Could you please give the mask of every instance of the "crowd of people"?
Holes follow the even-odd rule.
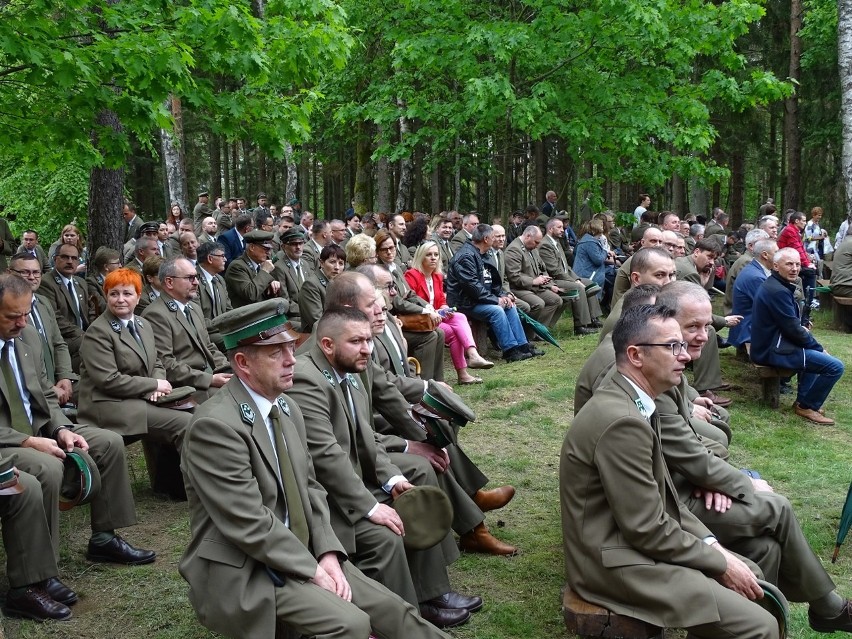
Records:
[[[664,241],[678,220],[663,212],[640,232],[638,249],[624,264],[620,297],[607,320],[602,340],[581,369],[575,391],[575,416],[564,440],[560,461],[560,492],[567,585],[584,600],[656,626],[686,628],[688,636],[770,638],[785,637],[787,600],[809,603],[808,623],[815,632],[852,632],[852,603],[840,594],[806,540],[791,504],[754,470],[737,468],[729,462],[729,447],[733,433],[731,414],[712,393],[701,392],[700,380],[717,370],[719,341],[713,327],[730,326],[730,341],[756,364],[788,369],[799,379],[794,412],[811,423],[831,425],[822,406],[844,371],[843,362],[827,353],[813,335],[809,316],[813,284],[827,252],[848,253],[852,245],[847,240],[830,247],[825,231],[815,230],[823,211],[815,209],[810,223],[802,212],[789,211],[782,222],[769,201],[754,224],[743,225],[733,242],[722,243],[727,216],[720,210],[704,228],[697,222],[688,228],[696,243],[689,256]],[[727,316],[714,317],[710,294],[720,295],[715,267],[734,259],[725,281]],[[637,210],[637,220],[649,220],[650,199],[645,195]],[[684,374],[692,364],[695,381],[691,385]],[[741,238],[744,250],[735,258]]]
[[[575,431],[597,442],[600,420],[583,418],[603,396],[639,392],[646,418],[656,407],[669,432],[658,433],[680,503],[703,523],[680,534],[677,549],[697,568],[744,595],[758,592],[745,570],[783,585],[807,569],[809,582],[790,587],[789,598],[811,601],[814,627],[830,625],[842,600],[808,557],[789,505],[762,481],[731,474],[726,461],[731,430],[718,353],[727,343],[714,332],[730,326],[730,343],[750,351],[753,361],[798,371],[797,414],[815,423],[833,423],[821,407],[844,367],[810,335],[809,309],[825,234],[793,213],[781,234],[774,210],[730,236],[721,210],[707,226],[666,211],[652,217],[646,197],[635,228],[618,228],[610,211],[593,216],[575,232],[552,191],[542,205],[513,213],[507,226],[467,213],[361,215],[350,209],[342,219],[316,219],[296,201],[277,208],[262,192],[251,210],[243,198],[210,200],[203,191],[190,215],[174,204],[162,221],[142,221],[131,202],[125,204],[126,243],[121,251],[100,247],[89,256],[81,232],[71,224],[46,252],[32,229],[17,243],[6,224],[0,224],[0,246],[8,273],[0,274],[1,423],[3,463],[13,465],[23,492],[0,493],[9,586],[4,612],[38,620],[70,618],[77,595],[58,579],[58,510],[91,502],[90,560],[132,565],[155,562],[155,552],[134,547],[116,531],[136,523],[124,447],[139,440],[175,451],[183,475],[172,494],[187,498],[192,536],[179,567],[200,622],[225,636],[270,637],[279,622],[305,636],[445,636],[440,630],[464,624],[483,604],[481,596],[454,591],[447,568],[462,551],[511,556],[519,551],[490,532],[485,514],[504,507],[516,494],[512,485],[493,487],[466,451],[459,427],[476,416],[443,380],[447,351],[459,385],[483,383],[476,371],[494,367],[488,346],[509,364],[546,355],[537,339],[570,312],[575,336],[600,334],[600,343],[577,379]],[[616,596],[597,591],[625,565],[592,545],[629,538],[676,503],[666,498],[657,511],[637,492],[610,504],[607,471],[571,433],[563,452],[562,493],[569,583],[581,596],[612,609],[635,606],[643,575]],[[648,621],[681,626],[713,625],[712,614],[688,619],[657,612],[648,594]],[[633,546],[653,559],[670,551],[655,528]],[[574,494],[567,487],[578,472],[598,475],[584,487],[600,494]],[[585,529],[583,499],[611,512]],[[726,315],[713,315],[708,294],[732,292]],[[662,477],[657,463],[635,471],[646,489]],[[709,528],[701,554],[684,537]],[[627,451],[617,439],[612,457],[625,473]],[[657,377],[650,386],[640,379],[646,356]],[[759,530],[744,537],[724,527],[736,516],[738,529]],[[724,545],[755,562],[737,563]],[[708,591],[698,580],[682,596]],[[692,386],[680,373],[692,361]],[[713,503],[718,523],[700,507]],[[633,447],[653,444],[652,431]]]

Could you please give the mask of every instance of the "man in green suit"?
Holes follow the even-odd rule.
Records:
[[[777,639],[780,633],[775,618],[753,601],[763,594],[748,565],[720,545],[709,529],[680,504],[661,452],[659,422],[653,399],[678,383],[689,357],[672,310],[642,304],[625,312],[613,332],[617,372],[577,414],[561,448],[560,488],[567,584],[585,600],[658,626],[686,628],[692,636],[704,638]]]
[[[306,443],[305,423],[298,405],[284,393],[293,383],[295,335],[287,329],[281,301],[270,300],[226,313],[217,319],[236,376],[220,392],[198,410],[185,439],[182,465],[186,479],[193,536],[180,564],[180,572],[190,584],[190,599],[202,624],[229,637],[264,639],[275,635],[278,621],[304,636],[365,638],[373,631],[379,636],[421,639],[447,637],[420,618],[412,606],[353,567],[330,525],[326,493],[316,479]]]
[[[315,330],[316,343],[297,360],[292,395],[310,424],[307,439],[319,481],[328,492],[331,520],[336,534],[358,567],[412,603],[419,603],[422,615],[437,626],[450,627],[465,623],[472,612],[482,607],[482,598],[465,596],[450,590],[447,566],[459,556],[450,534],[431,548],[410,553],[407,565],[402,550],[403,525],[392,505],[395,500],[415,485],[438,485],[437,479],[428,461],[416,455],[387,452],[383,437],[374,431],[371,424],[370,396],[357,375],[367,367],[372,336],[369,320],[359,309],[337,307],[327,309]]]
[[[91,535],[87,555],[92,561],[131,564],[151,563],[155,560],[155,552],[134,548],[115,533],[115,529],[130,526],[137,522],[121,436],[94,426],[71,423],[59,408],[51,383],[47,379],[41,352],[42,342],[35,329],[27,324],[27,318],[32,308],[33,293],[28,282],[15,274],[1,274],[0,279],[0,368],[4,372],[0,377],[0,446],[17,467],[35,476],[41,485],[45,512],[53,539],[54,554],[58,557],[58,502],[64,471],[63,461],[72,450],[87,458],[89,467],[96,467],[101,479],[101,489],[91,502]]]

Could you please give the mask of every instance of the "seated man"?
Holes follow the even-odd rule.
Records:
[[[142,315],[153,326],[158,358],[166,372],[166,378],[173,387],[191,386],[196,389],[195,400],[201,402],[230,379],[227,360],[211,341],[197,300],[199,284],[195,268],[187,259],[180,257],[168,260],[161,265],[159,275],[162,291],[161,295],[145,309]]]
[[[774,256],[777,249],[777,242],[769,238],[763,231],[757,230],[758,234],[763,232],[766,237],[755,242],[751,247],[753,258],[739,273],[733,285],[732,306],[734,314],[742,316],[742,321],[730,329],[728,341],[738,348],[743,347],[751,341],[752,318],[754,297],[762,284],[769,276],[772,270]]]
[[[448,304],[464,314],[470,319],[477,319],[488,323],[507,363],[533,358],[532,346],[528,343],[513,301],[502,289],[502,282],[494,262],[484,259],[491,247],[493,230],[488,224],[479,224],[474,229],[470,241],[463,243],[450,262],[450,268],[445,281]]]
[[[733,291],[737,278],[742,270],[754,259],[754,244],[759,240],[769,238],[769,234],[760,229],[753,229],[746,234],[745,241],[746,250],[731,266],[727,272],[727,279],[725,289],[725,297],[723,305],[723,311],[727,314],[733,313]]]
[[[182,461],[189,501],[192,538],[180,564],[180,572],[190,584],[190,599],[202,624],[225,636],[247,639],[266,639],[276,635],[277,620],[304,636],[367,637],[373,630],[378,636],[426,638],[446,636],[420,618],[410,604],[361,573],[348,559],[330,524],[326,492],[317,481],[306,443],[305,424],[299,406],[283,393],[293,384],[295,335],[285,329],[281,301],[273,300],[223,314],[217,320],[236,376],[211,401],[200,407],[186,437]]]
[[[802,326],[799,307],[794,298],[795,282],[801,268],[799,253],[793,247],[777,250],[773,259],[773,272],[759,288],[754,300],[752,324],[762,329],[752,333],[751,360],[757,364],[794,370],[798,372],[798,389],[794,409],[797,415],[818,424],[833,425],[834,420],[824,415],[822,408],[827,397],[844,372],[844,365],[840,360],[828,354],[808,329]]]
[[[660,448],[654,398],[678,383],[690,355],[681,346],[681,331],[670,310],[644,305],[626,310],[613,331],[617,371],[577,414],[564,440],[560,461],[560,489],[566,574],[569,587],[590,602],[658,626],[686,628],[693,638],[777,639],[780,633],[775,618],[753,601],[763,594],[748,565],[720,545],[706,526],[679,505]]]
[[[245,246],[244,252],[228,263],[224,278],[226,283],[228,295],[234,309],[273,297],[284,297],[285,309],[289,310],[289,303],[286,298],[286,290],[273,274],[275,266],[270,258],[273,234],[265,231],[251,231],[244,236]]]
[[[93,319],[88,302],[87,285],[84,279],[75,274],[80,261],[79,250],[74,244],[62,244],[56,249],[55,260],[56,267],[43,276],[38,292],[51,303],[61,334],[68,346],[74,372],[79,372],[80,359],[79,350],[85,330]]]
[[[773,491],[766,481],[753,478],[727,462],[727,450],[710,441],[701,438],[692,426],[693,416],[686,400],[685,381],[681,376],[681,382],[658,396],[655,401],[657,411],[662,452],[680,500],[725,546],[755,561],[769,581],[777,585],[789,600],[810,602],[809,620],[814,629],[827,632],[838,630],[852,631],[849,603],[837,594],[833,582],[808,544],[789,501]],[[682,347],[693,360],[702,357],[702,348],[707,342],[711,311],[710,297],[697,284],[686,282],[675,282],[665,287],[657,297],[658,306],[673,310],[681,331]]]
[[[374,345],[370,369],[366,375],[369,379],[374,413],[374,427],[379,432],[392,437],[387,449],[421,455],[431,462],[442,487],[450,498],[454,511],[453,529],[459,534],[461,548],[468,552],[480,552],[499,555],[514,555],[518,549],[495,538],[484,523],[484,511],[502,508],[512,499],[516,490],[511,485],[483,491],[488,479],[465,453],[459,443],[451,444],[441,449],[427,442],[423,426],[412,418],[411,405],[421,403],[428,386],[423,380],[414,377],[406,359],[401,356],[402,335],[392,318],[387,322],[387,298],[397,293],[387,286],[392,280],[389,272],[375,265],[363,265],[357,270],[371,279],[369,283],[350,274],[333,286],[328,300],[329,306],[350,306],[358,308],[370,318]]]
[[[219,349],[223,351],[223,341],[220,333],[213,325],[213,320],[220,315],[232,309],[225,281],[221,274],[224,270],[225,264],[225,257],[224,248],[216,242],[207,242],[198,246],[196,270],[199,277],[199,287],[198,298],[206,327],[211,340]]]
[[[388,453],[382,438],[372,428],[370,398],[362,378],[354,376],[367,369],[372,339],[369,319],[357,308],[338,307],[326,309],[315,330],[316,340],[307,352],[297,358],[291,395],[309,424],[307,441],[319,482],[327,491],[333,529],[355,565],[369,576],[379,581],[412,604],[419,604],[422,616],[439,627],[451,627],[465,623],[473,612],[481,608],[482,598],[464,596],[451,590],[447,566],[458,557],[458,550],[449,534],[431,548],[409,553],[407,562],[400,537],[404,532],[393,502],[414,485],[438,485],[437,479],[428,461],[415,455]]]
[[[611,304],[615,305],[623,294],[630,288],[631,284],[630,276],[632,255],[619,268],[616,273]],[[640,237],[639,244],[637,251],[642,248],[662,247],[662,233],[660,229],[654,226],[647,225],[644,229]]]
[[[34,293],[32,309],[29,314],[27,320],[41,338],[43,359],[48,380],[51,384],[59,404],[63,405],[73,401],[76,391],[76,385],[80,376],[73,372],[70,353],[56,321],[53,309],[47,300],[37,293],[40,286],[42,276],[37,258],[25,253],[18,253],[12,257],[9,263],[9,270],[27,280]]]
[[[559,287],[548,273],[539,253],[538,248],[543,238],[541,230],[536,226],[528,226],[519,238],[515,239],[505,251],[505,263],[506,275],[512,291],[517,298],[525,300],[530,306],[530,315],[550,329],[554,328],[569,302],[560,295],[566,293],[566,289]],[[572,289],[584,298],[584,286],[578,282],[574,282]],[[595,329],[584,330],[582,325],[575,325],[575,332],[582,335]]]
[[[3,545],[6,552],[6,571],[10,587],[2,610],[7,616],[28,618],[39,621],[48,620],[67,620],[73,615],[69,607],[78,600],[78,596],[58,579],[58,571],[39,483],[32,475],[13,469],[16,477],[12,480],[5,482],[0,490],[0,520],[2,524]],[[5,462],[2,467],[7,468],[9,464]],[[8,486],[13,480],[16,485]]]
[[[286,312],[288,319],[297,330],[301,330],[301,315],[299,307],[299,294],[302,286],[307,278],[314,277],[319,268],[319,257],[316,261],[316,270],[313,264],[303,258],[303,254],[306,241],[305,235],[295,228],[281,235],[281,249],[276,255],[276,265],[271,275],[282,284],[282,288],[286,290],[286,297],[290,300]]]
[[[123,439],[118,434],[93,426],[71,423],[59,408],[51,383],[47,380],[41,352],[42,344],[36,330],[26,323],[32,308],[33,294],[29,283],[15,274],[1,274],[0,279],[0,347],[2,354],[0,365],[5,381],[0,398],[0,447],[16,467],[36,477],[40,483],[45,512],[53,541],[54,556],[59,557],[58,503],[64,471],[63,460],[72,450],[86,457],[90,467],[95,466],[100,475],[101,489],[91,502],[91,535],[86,556],[92,561],[121,563],[132,565],[154,562],[155,552],[135,548],[115,533],[115,529],[130,526],[137,522],[125,458]]]

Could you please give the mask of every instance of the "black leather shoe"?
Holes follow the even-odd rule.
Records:
[[[51,598],[56,601],[69,606],[77,602],[78,598],[77,594],[61,582],[58,578],[54,577],[46,580],[39,584],[42,589],[44,589]]]
[[[2,611],[8,616],[28,618],[39,621],[52,620],[62,621],[69,619],[72,615],[72,611],[65,605],[52,599],[44,589],[30,585],[22,594],[15,596],[7,592],[6,601]]]
[[[535,347],[529,342],[526,346],[526,352],[535,357],[539,357],[543,356],[547,353]]]
[[[438,607],[428,602],[420,604],[420,614],[422,618],[438,628],[448,628],[462,625],[470,619],[471,613],[466,609],[447,609]]]
[[[439,597],[435,598],[424,603],[435,606],[444,609],[465,609],[471,612],[475,612],[482,608],[483,604],[482,598],[477,596],[467,596],[454,591],[450,591]]]
[[[809,610],[808,615],[808,619],[810,627],[817,632],[826,633],[830,633],[839,631],[848,632],[852,632],[852,602],[847,598],[839,615],[829,618],[819,617]]]
[[[595,318],[588,326],[589,326],[593,328],[597,328],[599,329],[603,327],[603,323],[599,319]]]
[[[154,562],[157,554],[153,551],[134,548],[122,538],[118,535],[115,535],[112,540],[103,545],[95,545],[90,540],[86,557],[91,561],[113,563],[128,565],[140,565]]]
[[[582,326],[575,326],[573,330],[575,335],[589,335],[597,333],[597,330],[593,328]]]
[[[534,356],[524,350],[520,347],[515,347],[508,350],[504,355],[504,360],[508,363],[530,359]]]

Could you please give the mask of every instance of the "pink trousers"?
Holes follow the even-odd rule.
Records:
[[[475,346],[470,327],[466,317],[463,313],[457,312],[448,319],[443,319],[440,325],[445,334],[445,342],[449,346],[452,360],[456,370],[467,368],[467,362],[465,357],[465,353],[468,348]]]

